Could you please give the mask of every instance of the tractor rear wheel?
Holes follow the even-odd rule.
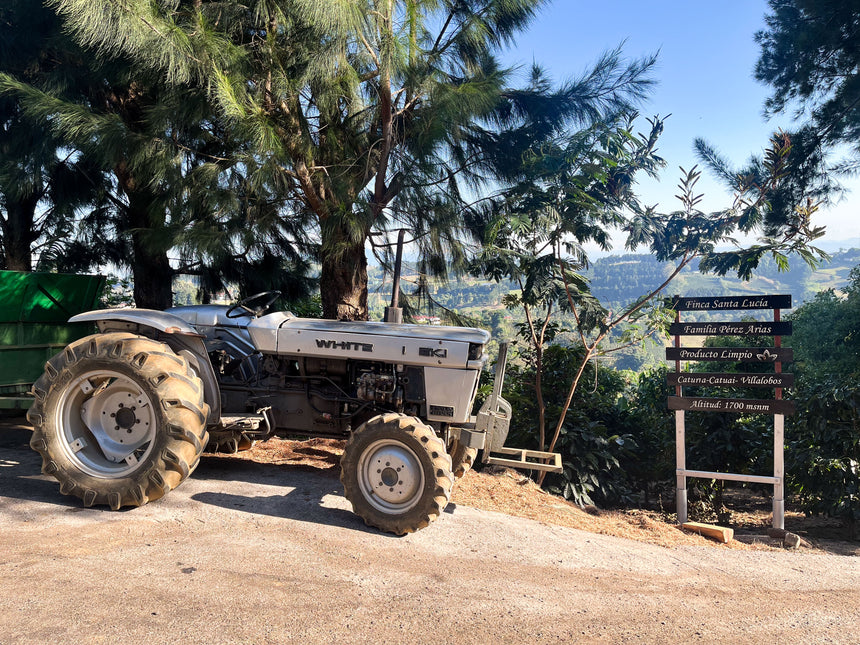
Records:
[[[450,443],[449,453],[451,457],[453,474],[456,480],[461,478],[472,468],[477,456],[477,449],[464,445],[457,439],[453,439]]]
[[[59,480],[61,493],[79,497],[86,506],[107,505],[115,510],[125,506],[140,506],[161,497],[184,481],[196,467],[208,437],[206,426],[208,407],[204,401],[202,383],[185,359],[174,353],[166,344],[129,333],[106,333],[93,335],[74,342],[47,363],[44,373],[32,388],[36,399],[27,415],[35,430],[29,445],[43,457],[42,471]]]
[[[415,418],[394,412],[374,417],[354,431],[347,442],[341,464],[341,480],[344,486],[346,498],[351,502],[353,509],[368,525],[399,535],[410,533],[425,527],[437,518],[448,504],[454,479],[451,470],[451,462],[444,443],[431,428]]]

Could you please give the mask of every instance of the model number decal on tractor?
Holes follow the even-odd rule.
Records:
[[[347,351],[351,350],[356,351],[373,352],[373,343],[363,343],[351,341],[339,341],[320,339],[316,339],[316,344],[318,348],[335,349],[335,348]]]
[[[448,354],[448,350],[444,348],[420,347],[418,352],[419,356],[441,358],[447,358]]]
[[[429,405],[429,414],[435,416],[454,417],[455,410],[452,406],[434,405]]]

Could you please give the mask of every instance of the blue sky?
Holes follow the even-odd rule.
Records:
[[[675,197],[680,167],[689,168],[697,163],[692,147],[694,138],[702,136],[737,166],[765,147],[772,131],[792,125],[790,115],[781,115],[767,121],[761,111],[769,89],[752,79],[759,49],[752,36],[763,27],[767,4],[764,0],[724,0],[720,2],[641,0],[610,0],[603,2],[571,0],[556,0],[543,11],[527,33],[520,35],[505,59],[509,64],[517,62],[527,67],[533,60],[545,67],[557,82],[580,74],[604,51],[622,43],[625,56],[635,58],[660,52],[654,76],[657,83],[648,102],[641,108],[642,115],[670,115],[659,148],[668,163],[658,182],[641,183],[640,193],[648,204],[659,203],[662,211],[678,207]],[[856,187],[843,202],[818,213],[816,223],[828,226],[826,239],[834,241],[860,237],[860,220],[852,207],[860,193],[860,180],[847,185]],[[705,195],[703,210],[717,209],[730,203],[731,195],[705,173],[697,188]]]

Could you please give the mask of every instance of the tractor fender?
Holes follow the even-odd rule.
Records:
[[[167,343],[177,354],[185,358],[203,383],[205,401],[209,406],[207,425],[216,425],[221,419],[221,397],[217,378],[208,356],[202,335],[184,320],[173,314],[156,310],[132,308],[95,310],[76,315],[69,319],[69,323],[88,322],[95,323],[101,333],[124,331],[137,334]]]
[[[199,336],[198,332],[185,321],[177,316],[167,312],[146,309],[127,308],[123,309],[108,309],[96,310],[76,315],[69,319],[69,322],[94,322],[102,333],[107,330],[137,332],[136,326],[148,327],[167,334],[190,334]]]

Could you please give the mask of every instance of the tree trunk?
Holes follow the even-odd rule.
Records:
[[[120,185],[128,200],[124,215],[124,229],[131,232],[132,246],[132,256],[129,260],[132,270],[134,302],[137,307],[161,310],[172,306],[172,280],[174,273],[167,255],[167,249],[152,244],[148,234],[155,228],[164,225],[164,218],[157,213],[154,206],[155,199],[145,184],[142,188],[124,160],[114,170]]]
[[[321,274],[321,296],[324,318],[342,320],[368,320],[367,295],[368,276],[367,271],[367,261],[363,244],[359,245],[352,244],[337,255],[323,252]]]
[[[136,307],[162,310],[173,305],[172,286],[173,271],[165,251],[154,251],[142,240],[140,232],[134,232],[132,244],[134,256],[132,270],[134,289],[134,299]]]
[[[34,230],[35,210],[39,200],[37,195],[31,194],[30,196],[17,200],[7,200],[6,220],[0,219],[0,225],[3,235],[3,267],[8,270],[32,272],[32,245],[38,237],[39,233]]]

